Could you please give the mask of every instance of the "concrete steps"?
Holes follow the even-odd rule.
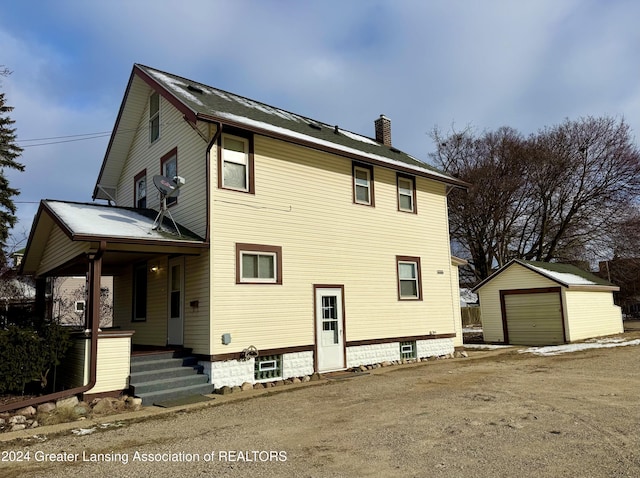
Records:
[[[131,356],[130,393],[142,399],[145,406],[164,401],[177,399],[193,395],[209,394],[213,392],[213,385],[209,383],[209,376],[202,374],[203,368],[197,364],[197,358],[187,355],[181,356],[182,352],[165,352],[155,354]]]

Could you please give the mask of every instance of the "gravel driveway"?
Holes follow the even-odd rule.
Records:
[[[256,398],[244,399],[136,423],[130,422],[85,436],[64,435],[29,444],[11,443],[0,445],[3,457],[29,452],[29,462],[0,462],[0,476],[51,477],[339,477],[593,477],[640,476],[640,347],[622,347],[543,357],[511,351],[471,351],[469,359],[451,359],[375,370],[369,375],[294,389]],[[630,332],[625,338],[639,338],[640,332]]]

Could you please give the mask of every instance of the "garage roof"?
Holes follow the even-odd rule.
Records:
[[[593,289],[595,288],[618,291],[619,287],[591,273],[569,264],[553,263],[533,261],[527,261],[519,259],[513,259],[508,263],[489,277],[481,282],[471,290],[475,292],[481,287],[514,264],[518,264],[555,282],[567,288],[586,288]]]

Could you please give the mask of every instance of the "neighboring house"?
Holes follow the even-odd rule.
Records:
[[[522,345],[550,345],[576,341],[599,336],[621,333],[623,329],[620,307],[614,305],[613,293],[618,287],[603,279],[572,265],[518,260],[512,260],[473,289],[479,296],[484,339],[486,342]]]
[[[85,326],[86,298],[86,276],[72,276],[70,277],[61,277],[51,278],[48,289],[51,311],[50,313],[53,320],[64,325]],[[100,327],[110,327],[112,323],[113,298],[111,292],[113,289],[113,278],[110,276],[102,276],[101,281]]]
[[[133,69],[93,194],[94,199],[109,201],[108,205],[42,200],[30,237],[22,271],[40,277],[55,274],[89,273],[90,297],[96,297],[99,274],[113,274],[113,324],[123,330],[132,330],[134,346],[181,346],[192,350],[215,387],[306,375],[391,360],[449,354],[462,345],[457,267],[464,263],[450,255],[446,195],[451,188],[466,185],[391,146],[390,120],[382,116],[375,121],[375,139],[351,132],[136,63]],[[157,175],[185,178],[179,196],[166,199],[168,212],[155,228],[161,203],[152,179]]]

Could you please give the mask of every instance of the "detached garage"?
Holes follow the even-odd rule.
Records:
[[[618,287],[592,274],[570,265],[519,260],[513,260],[472,289],[479,297],[484,338],[485,342],[519,345],[553,345],[623,332],[621,309],[613,304],[613,291],[619,291]]]

